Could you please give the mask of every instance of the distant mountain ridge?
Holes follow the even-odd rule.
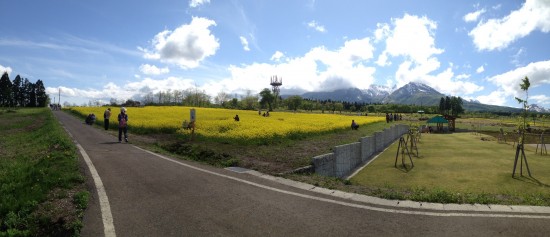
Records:
[[[446,96],[429,86],[422,83],[411,82],[395,90],[385,86],[376,85],[372,85],[367,89],[362,90],[357,88],[340,89],[328,92],[327,91],[319,92],[306,92],[300,95],[304,98],[315,100],[327,100],[366,103],[372,104],[377,103],[410,104],[430,106],[438,106],[441,98]],[[521,112],[521,109],[509,107],[483,104],[478,101],[473,101],[463,100],[463,105],[465,110],[475,112],[483,111],[490,112],[509,112],[516,113]],[[538,112],[550,112],[542,107],[534,105],[531,109]]]

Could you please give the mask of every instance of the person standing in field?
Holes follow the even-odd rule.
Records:
[[[121,112],[118,116],[119,128],[118,139],[120,144],[122,140],[122,133],[124,133],[125,142],[128,142],[127,129],[128,116],[126,112],[126,108],[124,107],[121,108]]]
[[[109,128],[109,121],[111,114],[111,110],[109,107],[106,111],[105,109],[104,116],[104,126],[105,130],[108,130]]]

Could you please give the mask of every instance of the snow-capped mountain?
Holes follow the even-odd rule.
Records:
[[[446,96],[432,88],[424,84],[420,83],[411,82],[396,90],[383,100],[384,103],[409,104],[418,104],[431,105],[438,104],[441,97]]]
[[[356,88],[340,89],[328,92],[307,92],[301,95],[304,98],[316,100],[326,100],[339,101],[356,102],[375,103],[379,103],[390,94],[390,89],[383,86],[373,85],[367,89],[363,90]]]
[[[431,87],[421,83],[410,82],[402,87],[397,89],[384,86],[374,85],[367,89],[363,90],[356,88],[341,89],[328,92],[307,92],[301,95],[304,98],[318,100],[324,100],[341,101],[367,103],[382,103],[405,104],[411,104],[429,106],[438,106],[441,98],[446,96]],[[501,106],[483,104],[478,101],[463,100],[463,105],[466,110],[471,111],[488,111],[504,113],[516,113],[521,112],[521,109]],[[536,111],[543,111],[540,107],[535,105],[533,109],[540,108]],[[548,110],[543,110],[549,112]]]
[[[550,109],[546,109],[543,107],[536,104],[531,104],[530,106],[529,104],[529,108],[528,110],[532,112],[545,113],[550,113]]]

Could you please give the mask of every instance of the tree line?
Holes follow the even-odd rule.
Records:
[[[463,101],[461,97],[457,97],[453,96],[451,97],[447,96],[445,97],[441,97],[439,105],[439,112],[440,114],[449,115],[456,117],[460,114],[464,113],[465,112],[462,106],[463,106]]]
[[[45,87],[41,79],[38,80],[34,83],[30,82],[27,78],[23,79],[18,74],[13,81],[11,81],[7,72],[4,72],[0,80],[0,107],[45,107],[49,102],[49,97],[46,93]]]
[[[421,110],[427,113],[438,113],[438,106],[427,106],[396,104],[369,103],[326,100],[315,100],[309,99],[296,95],[283,98],[275,94],[270,89],[265,88],[260,92],[256,94],[249,90],[243,95],[232,95],[224,92],[220,92],[215,96],[208,95],[204,90],[200,90],[196,88],[189,88],[185,90],[173,90],[161,91],[156,93],[150,92],[146,94],[136,101],[135,99],[130,99],[126,101],[120,101],[111,97],[110,106],[132,106],[137,104],[142,105],[176,105],[187,106],[210,107],[232,109],[272,111],[276,109],[281,109],[295,111],[299,110],[308,111],[320,111],[323,113],[341,113],[345,112],[352,113],[415,113]]]

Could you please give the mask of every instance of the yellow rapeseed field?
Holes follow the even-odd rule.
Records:
[[[209,108],[196,108],[196,123],[195,134],[209,138],[245,140],[281,138],[296,135],[315,134],[337,130],[350,129],[351,121],[355,120],[357,124],[362,125],[380,121],[385,121],[385,117],[343,115],[337,114],[318,114],[283,112],[271,112],[269,117],[258,116],[258,111]],[[191,107],[173,106],[148,106],[139,108],[130,107],[126,109],[129,117],[128,125],[131,131],[138,130],[142,133],[155,132],[166,132],[191,133],[181,127],[184,120],[190,121],[190,113]],[[103,113],[107,107],[74,107],[70,109],[83,115],[93,113],[97,116],[97,123],[103,123]],[[117,116],[120,112],[120,108],[112,108],[111,126],[116,126]],[[238,114],[240,118],[239,122],[234,121],[233,117]]]

